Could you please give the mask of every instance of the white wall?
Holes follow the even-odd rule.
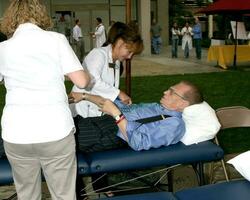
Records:
[[[53,18],[55,11],[70,11],[75,12],[76,16],[75,17],[80,19],[82,23],[82,28],[85,35],[85,42],[87,51],[92,48],[92,39],[88,36],[88,32],[93,30],[95,26],[95,17],[101,17],[106,28],[108,28],[109,24],[109,18],[112,20],[125,22],[126,8],[126,0],[110,0],[111,5],[110,12],[111,17],[109,14],[109,8],[108,6],[109,0],[43,0],[48,10]],[[139,18],[139,24],[140,28],[144,27],[142,33],[144,35],[145,51],[150,47],[150,43],[148,40],[148,33],[146,30],[148,27],[145,28],[145,23],[150,23],[150,10],[148,10],[148,3],[151,4],[150,0],[138,0],[142,3],[137,7],[136,2],[135,0],[131,0],[132,6],[132,20],[135,19],[140,12],[139,9],[143,13]],[[168,31],[169,27],[168,20],[169,20],[168,13],[168,6],[169,0],[158,0],[157,10],[158,12],[158,20],[161,25],[163,29],[162,34],[163,41],[165,45],[168,44]],[[0,0],[0,19],[2,16],[4,11],[9,0]],[[72,27],[74,24],[72,18]],[[138,10],[136,12],[136,7]],[[149,22],[146,21],[149,20]]]

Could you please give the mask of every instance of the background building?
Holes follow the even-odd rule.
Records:
[[[103,23],[107,29],[111,20],[118,21],[126,22],[126,2],[129,0],[43,0],[50,14],[53,19],[55,25],[54,30],[62,33],[66,35],[71,43],[72,31],[72,27],[73,29],[75,19],[79,18],[81,22],[82,31],[84,35],[85,48],[87,52],[94,47],[94,42],[88,33],[93,31],[96,25],[95,18],[100,16],[103,20]],[[140,32],[141,32],[144,41],[145,47],[143,54],[147,55],[151,54],[150,31],[151,22],[151,18],[155,18],[162,27],[162,37],[164,45],[168,45],[169,37],[169,15],[168,17],[169,0],[131,0],[131,20],[136,20],[138,23]],[[8,3],[8,0],[0,0],[0,19]]]

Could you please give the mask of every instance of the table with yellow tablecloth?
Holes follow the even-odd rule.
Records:
[[[217,61],[219,66],[223,68],[223,69],[227,69],[228,67],[226,66],[232,63],[233,63],[234,59],[235,45],[219,45],[215,46],[211,46],[209,47],[207,60],[210,61]],[[239,62],[250,61],[250,45],[237,45],[236,61]]]

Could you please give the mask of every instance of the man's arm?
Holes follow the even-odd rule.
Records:
[[[80,101],[85,100],[89,101],[95,104],[99,107],[101,111],[106,113],[112,116],[116,119],[118,116],[119,118],[116,122],[118,127],[127,141],[128,141],[128,137],[126,131],[127,121],[119,109],[111,100],[103,98],[103,97],[96,95],[84,93],[75,92],[71,92],[69,95],[69,102],[76,103]]]
[[[95,104],[99,107],[101,108],[103,105],[106,99],[98,95],[94,95],[85,93],[77,92],[72,92],[68,95],[69,101],[69,103],[77,103],[83,100],[86,100],[91,102]]]

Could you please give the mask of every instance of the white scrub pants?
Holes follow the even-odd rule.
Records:
[[[75,192],[76,174],[77,166],[76,166],[75,143],[74,134],[71,133],[66,137],[58,141],[44,143],[30,144],[16,144],[4,142],[5,151],[12,168],[13,177],[18,197],[18,200],[41,200],[41,168],[45,177],[51,196],[53,200],[75,200],[76,198]]]

